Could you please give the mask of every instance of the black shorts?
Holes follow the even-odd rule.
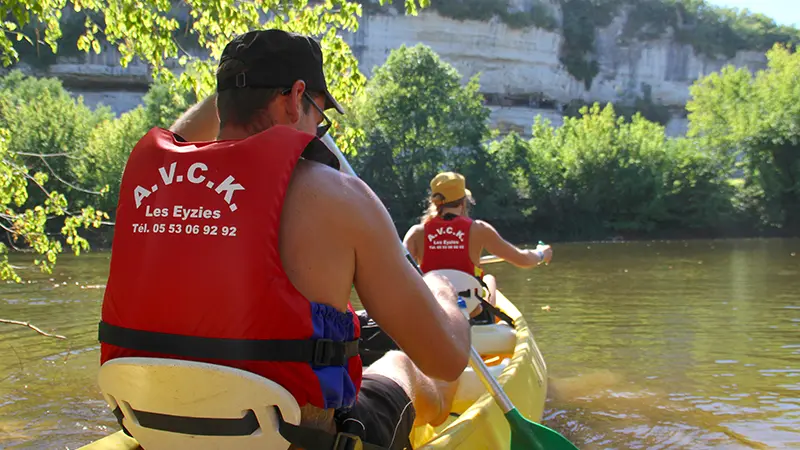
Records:
[[[349,412],[337,417],[338,431],[356,434],[360,436],[364,442],[385,447],[391,450],[412,450],[409,436],[412,430],[416,414],[412,403],[404,389],[391,379],[377,374],[364,374],[355,406]]]

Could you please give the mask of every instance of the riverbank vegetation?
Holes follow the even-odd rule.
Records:
[[[637,114],[627,119],[610,105],[588,105],[558,127],[538,118],[532,124],[532,136],[526,139],[514,133],[500,138],[490,128],[477,77],[462,86],[460,74],[425,45],[394,50],[349,108],[351,113],[341,128],[355,130],[351,163],[387,205],[401,233],[421,215],[430,178],[443,168],[464,172],[477,201],[474,213],[518,238],[601,239],[610,237],[709,236],[776,234],[797,234],[800,229],[800,152],[797,146],[800,91],[792,80],[800,70],[800,56],[780,46],[769,52],[769,69],[756,74],[731,68],[698,81],[692,89],[689,137],[667,138],[664,127]],[[9,130],[8,151],[21,155],[63,156],[45,159],[54,173],[43,185],[54,190],[62,181],[65,198],[76,207],[97,207],[113,216],[122,170],[133,144],[152,126],[166,127],[197,99],[192,93],[155,83],[139,107],[116,118],[104,107],[93,110],[69,96],[56,79],[37,79],[14,72],[0,80],[0,127]],[[42,172],[42,158],[23,156],[25,165]],[[108,246],[111,229],[96,241]]]
[[[730,67],[695,82],[689,104],[689,135],[670,139],[661,124],[609,105],[588,105],[566,116],[562,127],[533,117],[531,138],[512,133],[501,138],[488,126],[489,111],[480,93],[478,76],[463,86],[461,75],[425,45],[396,49],[368,82],[358,70],[350,50],[334,31],[341,26],[354,27],[360,5],[348,3],[318,11],[326,20],[302,11],[294,30],[322,36],[333,93],[344,101],[351,114],[336,119],[333,135],[352,158],[351,163],[389,208],[401,235],[422,214],[430,178],[441,169],[464,172],[477,201],[473,215],[490,221],[513,239],[579,240],[586,239],[748,235],[800,235],[800,86],[794,81],[800,70],[800,55],[778,44],[768,52],[768,68],[755,74]],[[45,270],[52,266],[63,241],[77,251],[87,248],[86,234],[78,235],[80,227],[100,227],[87,236],[98,245],[109,246],[113,228],[102,223],[113,223],[121,174],[128,154],[138,139],[153,126],[167,127],[184,109],[213,91],[213,62],[182,56],[178,62],[186,69],[178,76],[165,69],[162,63],[179,52],[170,34],[176,30],[166,16],[146,22],[106,11],[105,35],[123,54],[123,64],[136,54],[152,65],[156,81],[140,106],[117,117],[104,107],[92,109],[70,95],[56,79],[33,78],[14,70],[0,79],[0,168],[2,225],[6,234],[0,250],[4,256],[10,248],[32,248]],[[231,35],[258,23],[258,11],[240,10],[218,0],[205,0],[201,5],[212,12],[192,23],[198,41],[216,58]],[[0,278],[16,278],[13,268],[0,255]],[[84,33],[76,42],[85,49],[94,48],[94,41]],[[229,26],[213,28],[211,22],[224,16]],[[162,24],[165,35],[151,33],[152,23]],[[131,49],[128,38],[138,39],[137,47]],[[162,3],[150,5],[155,16]],[[271,25],[282,26],[284,19],[275,19]],[[25,27],[32,18],[17,21]]]
[[[422,213],[429,179],[440,169],[463,171],[477,200],[474,213],[520,239],[601,239],[617,236],[627,237],[756,235],[778,233],[797,234],[800,230],[794,211],[800,211],[800,148],[796,147],[797,107],[787,103],[800,101],[800,90],[792,82],[800,69],[800,57],[779,46],[769,52],[769,69],[755,75],[730,68],[699,81],[692,89],[690,137],[667,138],[664,127],[637,114],[628,120],[610,105],[584,106],[576,117],[566,117],[562,127],[537,118],[533,124],[531,139],[513,134],[494,140],[486,120],[489,111],[479,104],[478,78],[461,87],[459,74],[427,47],[398,48],[368,82],[364,94],[355,104],[355,126],[365,129],[353,164],[391,209],[401,233]]]

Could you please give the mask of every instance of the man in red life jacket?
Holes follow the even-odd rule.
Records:
[[[296,398],[302,410],[302,426],[283,436],[297,448],[327,450],[345,422],[369,444],[392,449],[410,448],[409,435],[413,424],[439,424],[448,417],[457,379],[467,365],[470,341],[468,324],[459,310],[452,285],[442,277],[420,276],[407,261],[388,212],[367,184],[338,170],[338,161],[318,138],[331,126],[324,109],[343,111],[327,90],[319,44],[311,38],[274,29],[243,34],[225,46],[217,73],[217,93],[192,107],[168,130],[154,128],[133,148],[122,178],[110,270],[100,323],[101,362],[128,356],[165,357],[210,362],[249,370],[279,383]],[[397,342],[404,352],[389,352],[363,372],[357,347],[360,325],[348,301],[353,285],[370,316]]]
[[[496,280],[494,276],[484,273],[480,265],[480,257],[484,249],[493,254],[518,267],[526,268],[533,267],[543,262],[549,262],[552,257],[552,248],[547,245],[540,245],[534,250],[520,249],[505,240],[489,223],[479,220],[473,220],[468,217],[469,207],[473,202],[471,193],[466,187],[465,178],[460,174],[452,172],[444,172],[435,176],[430,183],[431,193],[428,209],[420,224],[412,226],[405,235],[404,244],[420,265],[423,272],[440,269],[453,269],[466,272],[482,280],[489,293],[488,303],[495,305]]]

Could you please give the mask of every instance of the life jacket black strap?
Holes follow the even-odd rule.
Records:
[[[515,323],[514,319],[497,307],[493,305],[478,295],[474,295],[474,297],[478,299],[484,311],[490,315],[490,322],[492,318],[491,316],[495,316],[508,323],[513,328],[515,328]],[[482,313],[469,321],[473,324],[482,324],[481,317],[485,315]],[[472,292],[468,289],[457,294],[463,297],[469,297],[473,296]]]
[[[154,332],[120,327],[101,321],[98,330],[98,337],[100,342],[132,350],[178,356],[188,358],[245,361],[266,361],[307,362],[314,366],[345,366],[350,358],[358,355],[358,340],[339,342],[328,339],[304,340],[266,340],[211,338]]]
[[[305,159],[322,163],[338,171],[340,168],[340,161],[327,146],[327,145],[318,138],[315,138],[310,141],[304,150],[301,156]]]
[[[280,410],[276,406],[276,409],[279,425],[279,433],[288,441],[298,447],[309,450],[388,450],[387,448],[361,441],[362,437],[356,434],[352,433],[341,432],[333,434],[317,429],[293,425],[288,423],[283,420]]]
[[[248,410],[242,418],[205,418],[178,416],[134,410],[135,417],[139,425],[146,428],[175,433],[202,436],[249,436],[258,430],[260,426],[254,411]],[[383,447],[363,442],[359,435],[341,432],[336,434],[332,434],[318,429],[294,425],[285,422],[278,407],[275,408],[279,424],[278,431],[285,439],[296,446],[308,450],[389,450]],[[122,424],[124,416],[119,406],[112,411],[125,434],[135,438]]]
[[[248,436],[258,430],[260,426],[254,411],[248,410],[242,418],[205,418],[181,416],[133,410],[136,420],[141,427],[174,433],[203,436]],[[123,425],[124,414],[118,405],[112,412],[123,429],[124,433],[135,438]]]

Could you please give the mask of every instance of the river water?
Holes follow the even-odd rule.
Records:
[[[550,388],[544,423],[560,431],[583,449],[697,449],[800,448],[800,240],[693,241],[559,244],[552,265],[524,271],[502,263],[486,267],[498,277],[501,290],[521,308],[530,322],[549,368]],[[95,384],[99,356],[96,331],[110,254],[95,253],[78,257],[63,257],[52,276],[25,269],[22,273],[31,283],[0,285],[0,318],[30,321],[44,330],[67,336],[66,340],[44,337],[25,327],[0,323],[0,448],[73,449],[117,430]]]

